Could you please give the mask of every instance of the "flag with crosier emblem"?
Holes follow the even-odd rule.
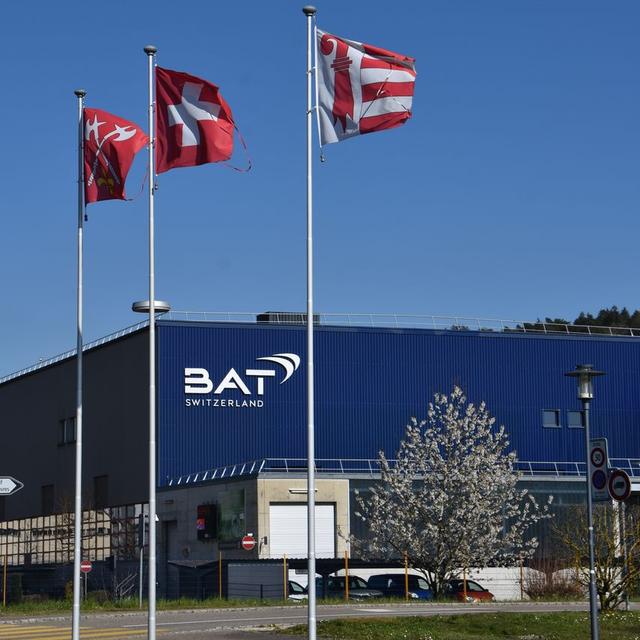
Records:
[[[355,136],[400,126],[411,117],[412,100],[416,75],[414,58],[386,50],[382,48],[338,37],[317,29],[317,73],[318,117],[321,145],[333,143]]]
[[[228,105],[221,95],[218,87],[209,82],[186,73],[156,67],[156,172],[161,173],[177,167],[185,167],[228,160],[232,156],[234,124],[232,113]]]
[[[86,203],[112,199],[126,199],[125,190],[126,178],[136,153],[148,143],[148,137],[136,124],[102,110],[89,108],[84,108],[84,182]]]

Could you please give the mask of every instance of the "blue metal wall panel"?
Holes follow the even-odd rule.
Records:
[[[319,327],[316,332],[316,457],[321,458],[375,458],[381,448],[392,458],[410,416],[425,417],[427,404],[436,391],[448,392],[455,383],[463,388],[472,402],[484,400],[499,423],[505,425],[520,459],[534,461],[577,461],[583,459],[583,430],[567,428],[567,410],[579,410],[574,381],[562,375],[580,363],[591,363],[608,374],[596,380],[596,396],[592,404],[592,433],[609,437],[611,457],[640,457],[640,340],[573,336],[566,337],[508,333]],[[224,465],[268,457],[306,457],[305,368],[305,328],[300,326],[199,324],[163,322],[158,330],[158,445],[160,485],[170,478]],[[262,408],[210,407],[185,407],[185,396],[184,367],[201,367],[209,370],[215,385],[232,366],[244,378],[256,399],[255,379],[244,377],[247,368],[277,368],[277,378],[266,379]],[[286,383],[280,384],[285,371],[255,358],[289,351],[302,356],[302,366]],[[561,409],[562,426],[559,430],[542,428],[542,409]],[[226,390],[218,397],[237,400],[248,399],[238,390]]]

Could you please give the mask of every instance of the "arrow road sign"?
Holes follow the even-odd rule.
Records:
[[[7,477],[0,477],[0,496],[7,496],[12,494],[20,490],[24,486],[23,483],[15,479],[16,478],[5,476]]]

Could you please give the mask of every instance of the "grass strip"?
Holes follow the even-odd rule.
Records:
[[[590,622],[588,612],[564,612],[560,613],[474,613],[452,616],[368,618],[318,622],[317,631],[319,637],[335,640],[590,640]],[[640,612],[616,612],[601,615],[601,640],[640,640]],[[297,625],[286,629],[285,633],[301,636],[306,635],[306,625]]]
[[[211,609],[239,608],[289,605],[294,607],[302,604],[295,601],[271,600],[230,600],[215,598],[205,600],[183,598],[175,600],[158,600],[156,605],[158,610]],[[11,604],[3,608],[0,601],[0,618],[12,617],[20,615],[42,615],[71,613],[72,602],[67,600],[46,600],[34,602],[26,602]],[[81,603],[81,613],[100,612],[138,611],[147,609],[147,603],[145,599],[140,610],[138,598],[128,598],[117,601],[95,601],[90,599]]]

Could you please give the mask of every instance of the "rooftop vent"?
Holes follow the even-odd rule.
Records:
[[[305,325],[307,322],[307,313],[289,312],[268,311],[263,313],[258,314],[256,318],[257,323],[282,324],[288,324]],[[314,324],[316,325],[320,324],[320,314],[314,314]]]

